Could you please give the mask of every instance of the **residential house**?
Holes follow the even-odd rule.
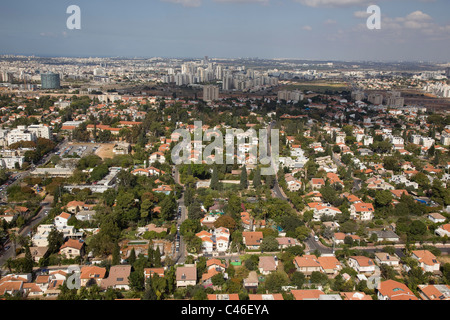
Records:
[[[275,294],[249,294],[249,300],[252,301],[259,301],[276,300],[284,300],[284,299],[281,293]]]
[[[215,250],[216,248],[217,252],[222,253],[227,251],[229,247],[230,233],[229,229],[224,227],[219,227],[214,230]]]
[[[85,210],[90,210],[96,205],[92,204],[86,204],[85,202],[81,201],[77,201],[73,200],[75,201],[70,201],[66,206],[67,213],[68,212],[72,214],[75,214],[80,211]]]
[[[257,289],[259,282],[258,277],[256,271],[250,271],[250,272],[247,278],[244,279],[243,284],[245,289],[254,291],[255,290]]]
[[[48,275],[38,275],[36,278],[35,283],[39,288],[41,292],[45,292],[48,288],[50,283],[51,277]]]
[[[294,265],[299,273],[300,272],[301,272],[306,275],[310,275],[315,271],[319,272],[323,272],[323,269],[316,257],[317,256],[311,255],[304,255],[300,257],[298,256],[294,258]]]
[[[430,272],[432,273],[439,272],[440,268],[440,264],[437,259],[435,255],[433,254],[428,250],[413,250],[412,253],[411,257],[415,259],[419,262],[419,266],[426,272]]]
[[[196,234],[196,236],[202,240],[202,250],[207,253],[212,253],[214,248],[214,243],[212,239],[213,234],[208,232],[204,230],[203,230]]]
[[[296,300],[319,300],[320,295],[322,295],[325,293],[321,290],[317,289],[306,289],[302,290],[291,290],[291,294],[293,295],[295,301]]]
[[[376,266],[373,260],[367,257],[363,256],[352,256],[348,258],[348,265],[359,273],[366,274],[371,274],[375,272],[376,268]]]
[[[317,260],[324,273],[325,273],[329,276],[334,276],[338,274],[341,269],[342,271],[342,266],[338,259],[334,256],[321,256],[317,258]]]
[[[44,292],[36,283],[23,283],[23,290],[24,294],[27,298],[30,297],[30,298],[43,296]]]
[[[80,257],[84,255],[84,242],[81,240],[72,239],[68,239],[60,248],[59,254],[63,255],[67,258],[72,259],[76,257]]]
[[[156,268],[144,268],[144,277],[146,280],[151,277],[153,277],[156,273],[160,278],[164,277],[164,273],[165,269],[162,267],[158,268],[154,267]]]
[[[450,237],[450,224],[446,224],[442,225],[438,228],[435,231],[435,233],[441,237],[446,237],[444,236]]]
[[[9,281],[1,283],[0,284],[0,296],[3,295],[8,294],[12,296],[13,296],[17,294],[23,293],[23,286],[24,282],[22,281]]]
[[[372,220],[373,219],[375,210],[374,209],[373,204],[369,203],[366,203],[359,202],[351,204],[350,211],[350,217],[355,220],[366,221]]]
[[[186,265],[182,267],[177,267],[176,272],[176,279],[177,287],[184,287],[191,286],[189,285],[195,286],[197,281],[197,269],[195,265]]]
[[[446,221],[446,218],[442,215],[438,213],[431,213],[426,217],[434,223],[442,223]]]
[[[71,217],[71,214],[64,212],[63,211],[60,215],[56,216],[54,220],[54,224],[58,229],[61,228],[68,226],[68,221]]]
[[[377,289],[378,300],[419,300],[413,293],[405,284],[392,280],[387,280],[380,283]]]
[[[95,266],[83,266],[81,269],[80,279],[81,281],[81,286],[89,286],[95,284],[99,286],[101,285],[101,283],[105,277],[106,273],[106,268]]]
[[[395,254],[393,255],[390,254],[385,252],[376,252],[375,255],[375,261],[378,265],[382,265],[382,264],[390,266],[395,268],[400,266],[400,260]]]
[[[250,214],[249,212],[243,211],[245,212],[241,212],[241,224],[246,231],[253,231],[254,229],[253,223],[253,219]]]
[[[129,283],[129,277],[131,273],[131,265],[116,265],[111,267],[109,273],[108,277],[101,281],[101,288],[105,290],[108,288],[130,290]]]
[[[207,269],[206,273],[202,274],[201,283],[204,287],[208,287],[213,285],[212,283],[212,279],[215,275],[220,274],[221,274],[221,272],[213,268],[209,269]]]
[[[450,300],[450,286],[445,284],[437,285],[428,284],[426,285],[420,285],[418,286],[418,290],[420,297],[424,300]]]
[[[286,175],[285,173],[285,180],[287,184],[287,187],[289,191],[294,192],[300,190],[302,187],[302,182],[299,180],[293,177],[292,174],[287,173]]]
[[[342,295],[343,300],[353,300],[357,301],[366,300],[373,300],[371,296],[366,294],[363,292],[340,292],[341,297]]]
[[[48,247],[44,246],[46,247],[30,247],[30,251],[33,259],[35,262],[39,262],[40,259],[44,256],[48,249]]]
[[[344,183],[343,182],[336,173],[330,172],[328,172],[326,176],[327,176],[327,179],[331,186],[332,185],[339,185],[343,187],[344,187]]]
[[[398,235],[391,230],[370,230],[368,233],[370,238],[374,233],[377,237],[377,241],[382,242],[382,241],[393,242],[399,242],[400,238]]]
[[[222,301],[239,300],[239,296],[236,292],[235,294],[208,294],[207,296],[208,300],[213,301],[217,301],[221,300]]]
[[[152,164],[156,162],[163,163],[166,161],[164,153],[162,152],[157,151],[157,152],[152,153],[149,158],[149,164]]]
[[[319,203],[309,203],[308,205],[313,211],[313,220],[318,221],[320,221],[321,217],[326,216],[336,217],[335,216],[336,214],[340,214],[341,212],[338,208],[334,207],[329,204]]]
[[[225,264],[220,261],[219,259],[213,258],[208,260],[207,259],[206,265],[208,270],[210,269],[214,269],[220,272],[224,272],[226,269],[226,268]]]
[[[259,231],[258,232],[254,231],[252,232],[244,231],[242,233],[244,245],[245,245],[247,249],[259,249],[263,239],[263,233]]]
[[[156,188],[152,189],[153,192],[159,193],[163,193],[167,195],[168,195],[174,190],[168,185],[161,185]]]
[[[260,258],[259,256],[259,261],[258,268],[260,273],[264,275],[267,275],[274,271],[276,271],[278,266],[278,260],[273,256],[261,256]]]
[[[279,249],[284,249],[293,246],[299,245],[299,241],[297,239],[289,237],[277,237],[276,239],[279,245]]]
[[[317,190],[323,188],[321,187],[325,186],[325,182],[324,179],[320,178],[312,178],[310,184],[313,190]]]

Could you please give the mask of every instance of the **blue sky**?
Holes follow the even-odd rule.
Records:
[[[232,57],[289,58],[327,60],[375,60],[379,61],[418,60],[448,62],[450,58],[450,1],[446,0],[315,0],[87,0],[18,0],[0,4],[0,53],[54,56],[200,57],[205,55],[223,58]],[[368,30],[366,26],[367,8],[370,4],[377,4],[381,9],[382,21],[381,30]],[[69,5],[78,5],[81,10],[81,30],[69,30],[66,26],[67,15],[66,10]]]

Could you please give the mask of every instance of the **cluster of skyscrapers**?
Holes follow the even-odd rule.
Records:
[[[227,91],[235,89],[238,90],[243,90],[266,86],[278,86],[278,77],[270,76],[267,72],[265,73],[249,69],[246,70],[245,67],[237,67],[229,68],[225,67],[221,64],[211,62],[206,57],[201,61],[195,61],[183,63],[178,71],[174,68],[167,68],[167,75],[162,76],[162,81],[165,83],[170,83],[178,86],[205,83],[213,83],[222,84],[221,89]]]

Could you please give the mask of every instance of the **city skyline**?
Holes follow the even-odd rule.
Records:
[[[289,59],[339,61],[421,61],[448,62],[450,30],[450,20],[446,14],[450,8],[450,3],[440,0],[432,1],[418,0],[405,2],[405,0],[369,2],[364,0],[339,1],[335,0],[290,0],[286,1],[266,0],[173,0],[135,1],[124,3],[109,0],[108,5],[81,0],[74,3],[70,1],[46,1],[44,5],[28,1],[5,4],[0,16],[0,40],[3,44],[0,54],[78,57],[141,57],[190,58],[207,56],[221,58],[235,58],[258,57],[262,59]],[[381,30],[369,30],[366,25],[367,15],[366,10],[369,4],[377,4],[381,9]],[[68,30],[65,22],[70,15],[66,13],[67,7],[74,4],[81,8],[81,30]]]

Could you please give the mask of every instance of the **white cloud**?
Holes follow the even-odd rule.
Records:
[[[368,18],[371,14],[366,12],[367,11],[357,11],[353,13],[354,17],[359,18],[364,18],[364,19]]]
[[[202,0],[163,0],[161,1],[168,2],[178,4],[180,4],[185,7],[198,7],[202,4]]]
[[[252,3],[265,5],[269,4],[269,1],[271,0],[212,0],[219,3],[238,3],[236,4],[245,3]]]
[[[312,31],[312,27],[308,25],[304,26],[303,25],[302,30],[308,31]]]
[[[252,3],[256,4],[267,5],[268,4],[270,0],[211,0],[217,3],[230,3],[237,4]],[[202,5],[202,0],[162,0],[160,1],[168,2],[176,4],[179,4],[185,7],[198,7]]]
[[[311,7],[342,7],[359,5],[367,5],[368,1],[369,0],[293,0],[300,3],[303,5]]]

